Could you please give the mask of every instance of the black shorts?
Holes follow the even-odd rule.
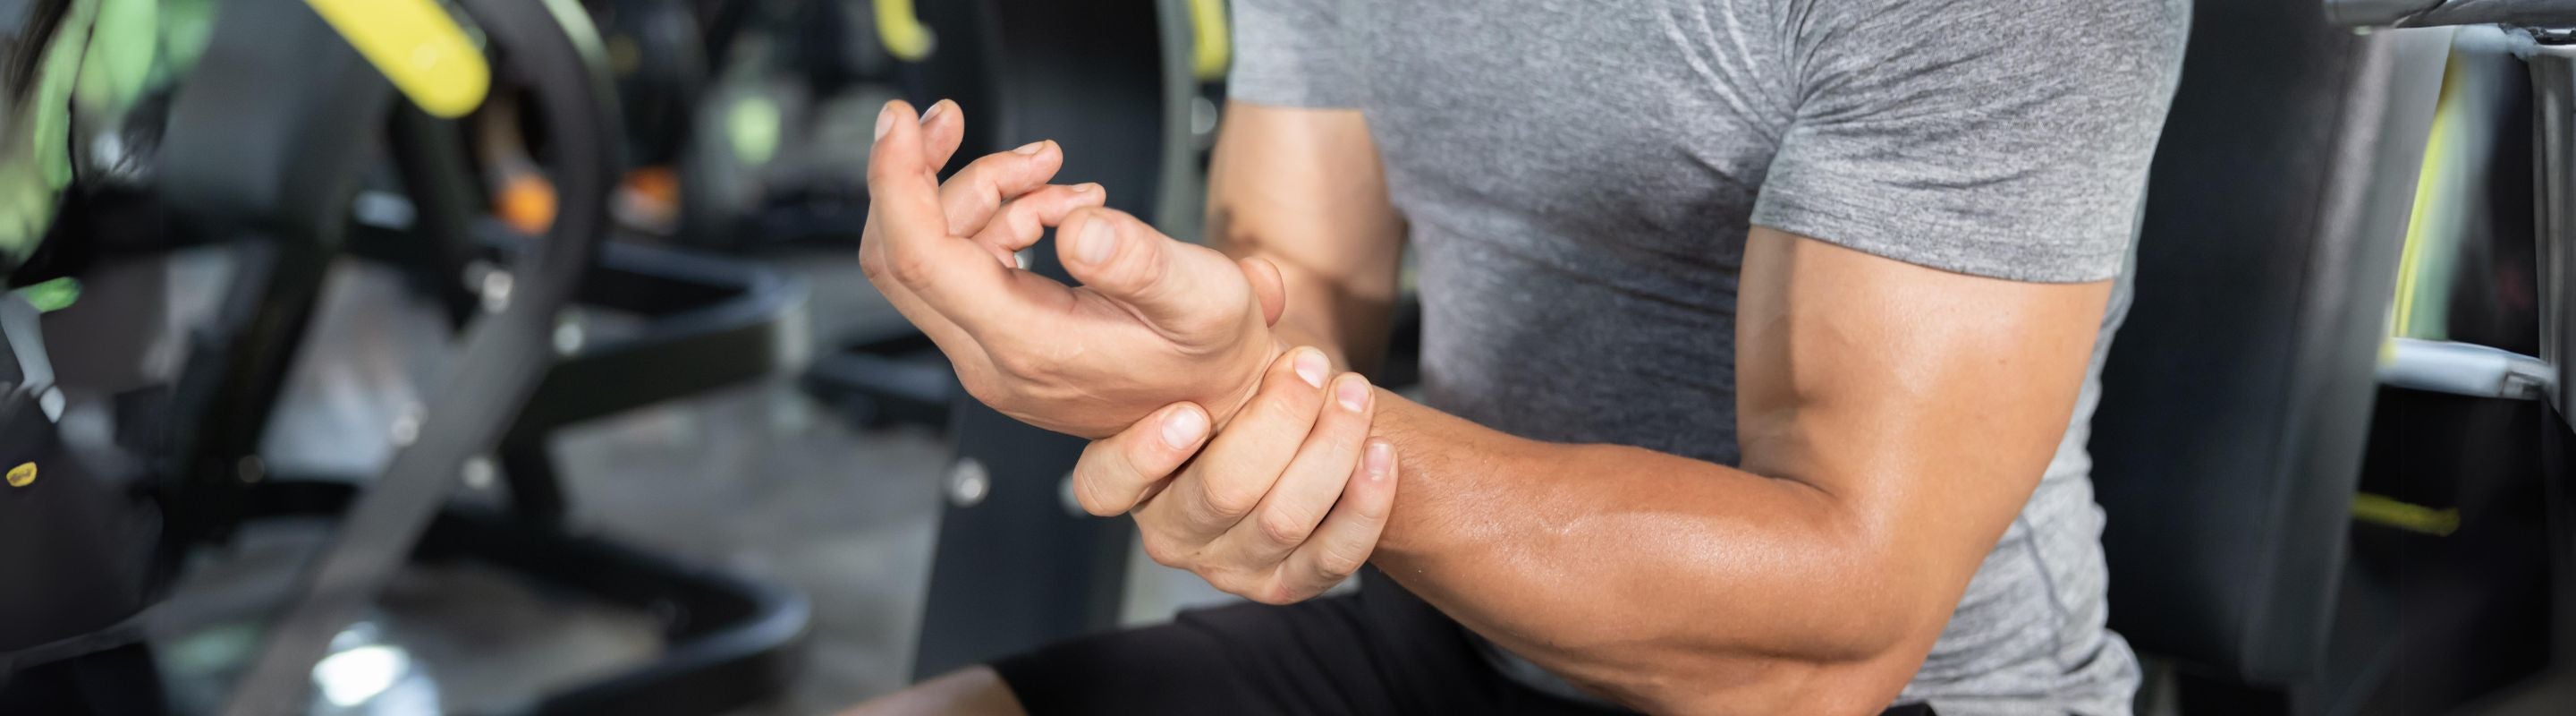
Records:
[[[1243,604],[1182,612],[1172,623],[1067,641],[994,663],[993,667],[1031,716],[1099,714],[1238,714],[1249,716],[1328,714],[1469,714],[1599,716],[1626,712],[1560,698],[1515,682],[1492,667],[1466,629],[1370,568],[1359,594],[1321,598],[1286,606]],[[1889,714],[1930,714],[1926,706],[1908,705],[1889,710]]]

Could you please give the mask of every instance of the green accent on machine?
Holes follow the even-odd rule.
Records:
[[[63,277],[33,284],[17,290],[18,294],[25,298],[41,312],[50,312],[71,306],[77,301],[81,293],[82,285],[76,278]]]
[[[744,166],[761,166],[773,159],[782,140],[782,114],[776,102],[770,98],[754,94],[746,96],[732,103],[727,109],[725,120],[726,137],[735,156]]]
[[[15,97],[21,101],[6,108],[8,136],[0,138],[0,269],[13,270],[33,253],[53,219],[63,190],[70,182],[70,100],[97,11],[95,1],[73,2],[47,41],[38,62],[34,85]]]
[[[13,271],[36,252],[60,210],[64,191],[76,180],[74,145],[86,134],[124,122],[127,112],[192,67],[205,45],[212,19],[212,0],[72,0],[37,52],[29,85],[0,94],[0,272]]]

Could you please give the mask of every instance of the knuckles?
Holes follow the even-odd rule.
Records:
[[[1335,545],[1324,545],[1316,555],[1317,569],[1322,572],[1324,577],[1337,582],[1355,573],[1365,564],[1369,550]]]
[[[864,275],[874,284],[882,285],[891,279],[885,260],[882,256],[883,251],[873,250],[861,250],[860,255],[860,264]],[[874,242],[873,236],[867,241]]]
[[[1241,484],[1237,481],[1207,480],[1201,490],[1203,506],[1210,516],[1223,520],[1237,520],[1249,514],[1258,504],[1267,486],[1257,486]]]
[[[1140,536],[1140,543],[1147,556],[1156,563],[1168,567],[1183,569],[1193,569],[1193,564],[1187,559],[1189,552],[1174,543],[1173,539],[1148,529]]]
[[[1077,502],[1087,513],[1096,517],[1112,517],[1126,512],[1127,508],[1104,492],[1108,489],[1100,484],[1100,479],[1095,475],[1078,470],[1073,483],[1073,491]]]
[[[1262,514],[1256,522],[1263,538],[1273,545],[1291,547],[1302,544],[1311,536],[1315,522],[1290,509],[1278,505]]]
[[[886,255],[880,257],[878,273],[887,275],[903,286],[918,288],[928,284],[934,272],[928,257],[917,251],[888,251],[878,253]]]

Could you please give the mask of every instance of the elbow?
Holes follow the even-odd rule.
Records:
[[[1700,620],[1668,622],[1672,644],[1691,644],[1629,682],[1610,688],[1630,707],[1654,714],[1760,713],[1874,714],[1886,709],[1916,671],[1954,609],[1956,595],[1936,588],[1919,564],[1898,557],[1899,550],[1876,548],[1869,539],[1851,537],[1816,555],[1826,567],[1782,591],[1782,627],[1752,642],[1710,638],[1705,632],[1727,628]]]
[[[1921,665],[1931,639],[1892,632],[1882,635],[1856,633],[1842,636],[1841,640],[1769,655],[1714,649],[1673,659],[1666,668],[1650,669],[1645,678],[1611,691],[1630,697],[1615,699],[1646,714],[1802,713],[1807,714],[1878,714],[1890,706]],[[1928,632],[1937,635],[1937,625]]]
[[[1617,700],[1632,709],[1651,714],[1758,714],[1787,713],[1862,716],[1881,713],[1892,704],[1917,667],[1891,668],[1885,664],[1855,663],[1847,664],[1785,664],[1773,669],[1771,677],[1745,688],[1729,689],[1692,688]]]

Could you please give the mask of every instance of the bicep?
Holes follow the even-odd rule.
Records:
[[[1759,225],[1751,231],[1743,264],[1736,333],[1739,438],[1746,472],[1796,480],[1832,496],[1886,561],[1917,587],[1954,599],[2035,488],[2063,435],[2083,382],[2113,282],[2031,283],[1961,274],[1889,259]]]

